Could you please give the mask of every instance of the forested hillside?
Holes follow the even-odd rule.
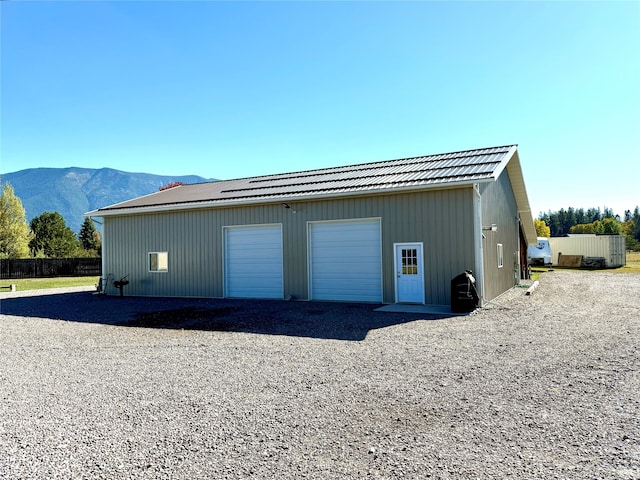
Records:
[[[16,196],[19,197],[26,212],[27,222],[45,212],[59,212],[67,224],[74,232],[78,232],[83,221],[83,214],[88,211],[158,191],[159,188],[172,182],[195,183],[207,181],[205,178],[193,175],[185,176],[167,176],[144,173],[131,173],[108,168],[94,169],[72,167],[70,168],[45,168],[29,169],[1,175],[1,183],[8,182],[13,186]]]

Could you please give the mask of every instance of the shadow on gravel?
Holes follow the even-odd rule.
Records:
[[[318,302],[292,302],[268,300],[192,299],[134,297],[106,297],[84,292],[3,299],[0,305],[0,314],[130,327],[237,332],[359,341],[365,339],[368,331],[418,320],[435,320],[443,317],[412,313],[393,313],[372,311],[381,305],[373,304]]]

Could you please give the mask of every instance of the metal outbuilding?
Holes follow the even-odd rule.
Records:
[[[615,268],[626,265],[626,241],[624,236],[619,235],[571,234],[566,237],[550,237],[549,242],[552,253],[552,264],[558,265],[558,254],[600,258],[604,258],[606,268]]]
[[[464,270],[473,270],[481,300],[490,300],[514,286],[526,272],[526,249],[537,241],[516,144],[505,146],[313,170],[179,186],[86,213],[103,220],[103,272],[118,278],[128,274],[128,295],[263,298],[351,301],[387,303],[450,304],[450,280]]]

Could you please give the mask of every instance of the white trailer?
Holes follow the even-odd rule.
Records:
[[[549,238],[545,237],[537,237],[538,244],[529,246],[527,251],[528,255],[528,261],[529,265],[551,265],[552,261],[552,252],[549,241]]]
[[[567,255],[580,255],[584,257],[599,257],[605,259],[605,264],[607,268],[615,268],[626,265],[626,246],[625,237],[621,235],[570,234],[568,237],[550,237],[549,242],[552,253],[552,260],[553,264],[558,264],[558,254]]]

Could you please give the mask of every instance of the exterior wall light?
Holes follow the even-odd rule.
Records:
[[[283,201],[282,205],[284,209],[289,209],[293,212],[291,213],[297,213],[295,209],[293,209],[288,203],[284,203]]]

